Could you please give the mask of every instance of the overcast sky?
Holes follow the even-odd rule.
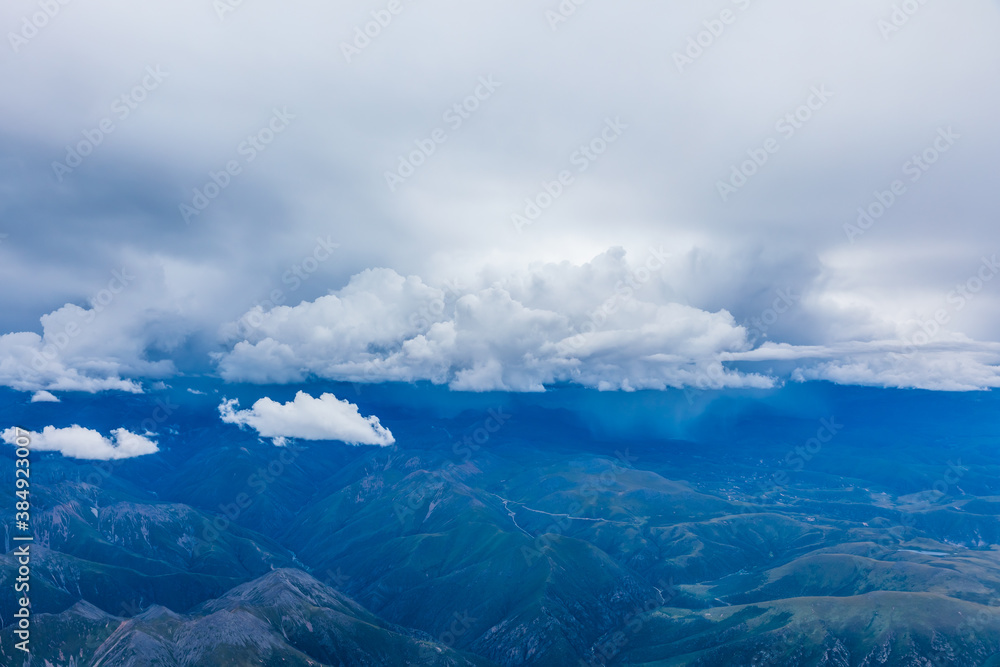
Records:
[[[167,3],[9,1],[1,9],[0,71],[7,93],[0,100],[0,276],[0,383],[24,390],[133,390],[178,373],[215,373],[233,381],[282,382],[318,377],[370,381],[427,379],[463,390],[537,390],[558,381],[612,390],[677,386],[764,386],[795,379],[956,390],[1000,386],[998,207],[1000,7],[996,1],[940,2],[744,0],[683,3],[572,1],[559,2],[406,0],[349,3],[183,0]]]

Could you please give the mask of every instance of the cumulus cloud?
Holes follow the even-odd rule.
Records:
[[[160,354],[180,344],[184,337],[174,332],[184,325],[180,317],[157,313],[155,309],[134,307],[142,295],[138,293],[126,294],[132,301],[118,295],[112,308],[95,301],[88,309],[69,303],[40,318],[42,335],[32,332],[15,332],[0,336],[0,384],[22,391],[56,390],[94,392],[109,390],[142,393],[141,385],[133,377],[166,377],[177,371],[171,359],[151,361],[146,358],[152,353]]]
[[[45,338],[32,332],[17,332],[0,336],[0,384],[22,391],[53,390],[95,392],[107,390],[115,390],[141,394],[141,386],[132,380],[121,378],[117,373],[113,359],[94,357],[78,367],[67,361],[56,346],[47,343]]]
[[[123,428],[111,430],[113,440],[103,436],[99,431],[75,425],[66,428],[44,427],[41,432],[31,432],[29,436],[31,440],[30,449],[38,451],[57,451],[65,456],[73,458],[99,460],[125,459],[154,453],[158,451],[157,443],[144,436],[135,434]],[[2,432],[3,440],[9,444],[15,444],[17,433],[16,429],[12,427]]]
[[[300,381],[311,376],[359,382],[426,380],[458,390],[543,391],[546,385],[567,382],[600,389],[658,389],[693,385],[711,387],[772,386],[773,379],[723,368],[720,354],[749,350],[746,332],[727,310],[710,312],[671,300],[663,273],[667,256],[656,248],[635,265],[626,261],[624,251],[616,247],[583,266],[547,264],[476,287],[434,287],[415,276],[404,277],[390,269],[371,269],[354,276],[346,287],[329,295],[291,307],[251,311],[232,329],[246,335],[218,360],[221,374],[228,380],[266,383]]]
[[[878,301],[825,291],[821,278],[796,282],[797,288],[767,289],[750,275],[740,279],[744,286],[715,284],[708,291],[740,306],[743,325],[728,310],[691,306],[688,270],[723,271],[725,255],[696,252],[673,258],[658,247],[631,263],[621,248],[614,248],[585,263],[539,263],[519,272],[484,271],[477,282],[432,286],[416,275],[405,277],[389,269],[370,269],[354,276],[343,289],[296,306],[253,310],[228,328],[235,342],[229,352],[218,356],[220,373],[229,381],[298,382],[312,377],[357,382],[425,380],[467,391],[543,391],[547,385],[566,382],[604,390],[749,387],[766,388],[784,381],[825,380],[838,383],[960,391],[1000,387],[1000,344],[977,341],[919,317],[904,304],[893,310],[878,307]],[[774,263],[789,275],[808,276],[812,268],[785,264],[780,256]],[[747,267],[728,257],[728,272],[743,276]]]
[[[43,390],[34,393],[31,398],[31,403],[42,402],[60,402],[60,399],[50,392]]]
[[[271,438],[276,445],[283,446],[287,438],[296,438],[308,440],[337,440],[352,444],[388,446],[395,441],[390,431],[381,425],[377,416],[362,417],[357,406],[326,392],[316,399],[300,390],[292,401],[282,404],[265,397],[260,399],[249,410],[237,410],[238,403],[236,399],[227,400],[220,404],[219,409],[222,420],[228,423],[251,427],[263,437]]]
[[[748,257],[736,249],[668,251],[650,246],[633,261],[621,248],[613,248],[584,263],[535,263],[517,270],[488,264],[478,274],[436,284],[416,275],[404,276],[389,268],[368,269],[354,275],[343,288],[294,306],[255,307],[221,329],[226,350],[215,354],[218,372],[229,381],[288,383],[320,378],[357,382],[428,381],[464,391],[544,391],[546,386],[564,382],[604,390],[769,387],[786,380],[827,380],[839,383],[946,390],[985,389],[999,385],[995,345],[975,341],[957,330],[971,303],[987,308],[989,297],[983,285],[959,299],[941,295],[936,301],[956,322],[938,326],[926,317],[926,299],[885,306],[877,293],[861,294],[844,285],[831,286],[821,265],[795,260],[778,248]],[[162,329],[163,313],[78,307],[68,304],[41,318],[43,333],[21,332],[0,336],[0,384],[35,393],[39,402],[53,391],[143,391],[136,377],[165,377],[176,370],[171,360],[148,361],[185,341],[183,319]]]
[[[218,316],[219,306],[207,302],[201,286],[220,282],[212,271],[185,263],[149,256],[129,257],[128,268],[115,269],[103,277],[103,286],[79,298],[89,306],[67,303],[38,318],[39,331],[21,331],[0,336],[0,384],[22,391],[48,390],[96,392],[110,390],[142,393],[140,378],[158,379],[172,376],[177,372],[176,359],[182,359],[201,327],[193,313],[211,312]]]

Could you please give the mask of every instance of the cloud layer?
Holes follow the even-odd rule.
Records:
[[[947,390],[983,389],[1000,385],[1000,364],[995,343],[978,341],[961,332],[962,319],[973,307],[987,307],[993,277],[1000,271],[995,255],[975,261],[966,277],[927,305],[900,299],[889,308],[882,295],[836,283],[830,270],[777,247],[753,253],[721,246],[714,251],[650,246],[632,257],[615,247],[586,262],[530,263],[521,269],[486,263],[475,273],[434,284],[417,275],[404,276],[389,268],[365,269],[332,293],[292,305],[260,304],[216,331],[196,334],[216,346],[215,368],[231,382],[282,383],[318,378],[364,382],[425,380],[466,391],[543,391],[545,386],[565,381],[603,390],[662,389],[669,387],[768,387],[787,380],[828,380],[840,383]],[[95,302],[88,308],[68,304],[41,318],[43,333],[22,332],[0,336],[0,383],[25,391],[142,391],[142,382],[169,376],[177,370],[172,359],[150,360],[191,345],[192,320],[137,305],[158,294],[155,288],[138,289],[107,307]],[[209,354],[194,361],[201,368]]]
[[[1000,144],[998,88],[985,85],[1000,66],[998,3],[925,3],[892,30],[893,1],[850,0],[813,6],[792,0],[723,0],[735,20],[718,29],[719,10],[696,3],[582,3],[564,21],[551,18],[558,5],[519,0],[474,7],[459,0],[409,6],[356,54],[345,48],[372,22],[371,7],[348,3],[241,4],[220,16],[209,3],[165,3],[148,7],[97,0],[64,5],[59,16],[25,38],[38,3],[5,5],[13,42],[0,74],[19,95],[2,100],[4,153],[0,158],[0,281],[20,287],[0,294],[0,384],[26,391],[139,391],[146,380],[219,369],[229,378],[287,381],[312,375],[367,380],[424,378],[460,389],[537,389],[551,381],[571,381],[594,387],[755,386],[791,377],[935,388],[994,386],[997,360],[981,341],[1000,341],[1000,281],[992,280],[1000,244],[992,176]],[[628,275],[591,259],[619,246],[639,263],[649,244],[670,249],[672,262],[593,331],[582,328]],[[890,356],[943,308],[949,323],[908,359]],[[770,347],[743,361],[725,361],[769,342],[826,354],[789,361]],[[259,304],[260,327],[224,327]],[[179,206],[200,207],[188,225]],[[261,33],[277,47],[261,50]],[[182,32],[196,48],[177,43]]]
[[[307,440],[338,440],[350,444],[388,446],[395,441],[390,431],[381,425],[377,416],[362,417],[357,406],[345,400],[340,400],[330,393],[324,393],[317,399],[300,390],[292,401],[282,404],[265,397],[256,401],[251,409],[237,410],[238,401],[234,399],[224,401],[219,407],[220,416],[224,422],[252,428],[263,437],[271,438],[276,445],[283,446],[287,438],[295,438]]]
[[[614,249],[583,266],[547,265],[476,288],[434,288],[415,276],[404,277],[389,269],[368,270],[357,275],[341,290],[310,302],[247,313],[231,330],[246,337],[220,358],[220,371],[227,380],[265,383],[299,381],[311,376],[361,382],[426,380],[458,390],[540,391],[552,383],[571,382],[600,389],[657,389],[695,385],[708,387],[771,386],[770,378],[724,370],[719,360],[720,353],[748,350],[746,332],[727,311],[710,312],[662,299],[667,255],[653,248],[643,264],[629,266],[621,249]]]
[[[94,358],[91,363],[84,363],[79,367],[64,359],[54,347],[47,348],[52,352],[50,356],[44,355],[47,346],[43,337],[31,332],[18,332],[0,336],[0,383],[21,391],[53,390],[94,392],[112,390],[140,393],[142,388],[132,380],[124,379],[118,375],[113,358]]]
[[[45,426],[41,432],[32,432],[29,436],[31,440],[30,449],[40,451],[56,451],[67,457],[82,459],[101,460],[126,459],[158,452],[157,443],[144,436],[135,434],[123,428],[111,430],[113,440],[103,436],[98,431],[76,425],[64,428],[57,428],[53,426]],[[16,429],[12,427],[2,432],[3,440],[9,444],[15,444],[16,436]]]
[[[768,387],[787,380],[827,380],[840,383],[947,390],[970,390],[1000,386],[1000,345],[978,342],[932,322],[896,319],[858,301],[839,303],[816,288],[805,292],[787,289],[755,296],[752,284],[743,298],[735,287],[715,286],[716,295],[730,289],[742,307],[742,324],[727,310],[710,311],[679,302],[685,296],[674,287],[687,281],[677,267],[687,262],[651,247],[643,260],[630,264],[621,249],[613,249],[584,264],[541,264],[511,275],[493,275],[476,285],[432,287],[416,276],[405,277],[389,269],[368,270],[353,277],[347,286],[329,295],[291,306],[252,310],[226,329],[236,344],[219,358],[219,371],[226,380],[265,383],[299,382],[312,377],[357,382],[426,380],[458,390],[543,391],[545,386],[565,381],[603,390],[663,389],[669,387]],[[773,339],[797,330],[817,332],[798,344]]]

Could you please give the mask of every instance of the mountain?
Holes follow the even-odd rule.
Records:
[[[62,665],[116,667],[160,666],[165,667],[194,667],[202,665],[372,665],[424,664],[445,667],[485,667],[491,663],[471,656],[464,656],[418,633],[386,624],[363,608],[299,570],[280,569],[234,588],[223,596],[206,602],[181,615],[157,604],[128,619],[112,616],[83,601],[58,614],[39,614],[35,620],[34,659]],[[10,629],[6,629],[0,654],[9,665],[19,657],[13,653]]]
[[[942,664],[967,667],[996,664],[1000,656],[1000,619],[987,607],[936,595],[877,592],[848,597],[799,597],[762,604],[729,606],[701,611],[662,609],[635,618],[619,637],[603,637],[596,655],[604,654],[612,665],[683,665],[694,667],[721,665],[756,665],[762,667],[848,666],[895,667]]]
[[[1000,633],[994,613],[1000,603],[1000,469],[993,394],[948,395],[805,385],[754,395],[689,396],[660,392],[598,394],[557,389],[540,395],[460,395],[424,385],[368,388],[350,397],[394,431],[395,446],[355,447],[333,442],[298,441],[282,448],[210,416],[223,395],[292,397],[297,389],[351,395],[352,385],[268,388],[203,384],[200,395],[81,397],[38,406],[38,423],[96,422],[131,427],[157,399],[175,406],[154,455],[107,465],[36,452],[32,460],[34,647],[53,664],[156,664],[212,664],[743,665],[990,665],[1000,660]],[[10,542],[0,561],[0,587],[10,586],[17,567]],[[0,599],[6,638],[11,634],[12,595]],[[35,408],[0,403],[0,417]],[[0,449],[0,465],[10,473],[14,453]],[[14,521],[10,504],[0,509],[5,526]]]

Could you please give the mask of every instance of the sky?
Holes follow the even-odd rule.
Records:
[[[11,0],[0,9],[0,74],[9,92],[0,104],[0,384],[47,399],[66,391],[141,391],[179,375],[214,375],[232,382],[287,383],[316,378],[356,382],[429,381],[460,391],[540,391],[562,382],[603,390],[764,387],[803,381],[960,391],[1000,387],[1000,340],[996,177],[1000,4],[994,2],[723,0],[696,3],[395,0],[343,3],[216,0],[134,3]],[[227,414],[242,425],[280,407],[263,405]],[[348,417],[374,443],[392,438],[354,413]]]

